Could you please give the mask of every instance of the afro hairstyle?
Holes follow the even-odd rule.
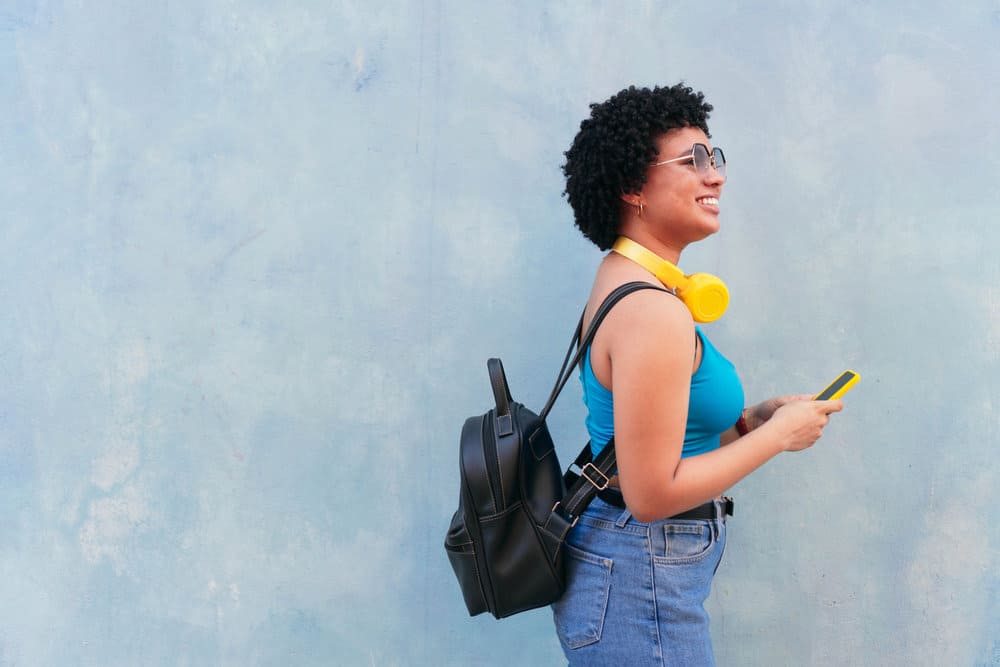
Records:
[[[562,170],[566,178],[565,194],[574,213],[575,224],[587,238],[603,250],[610,249],[619,233],[623,194],[638,192],[645,183],[647,167],[658,155],[656,140],[670,130],[686,127],[700,128],[710,137],[706,121],[713,107],[704,100],[704,95],[681,83],[669,87],[639,88],[632,86],[617,93],[602,104],[590,104],[591,116],[582,122],[570,148],[565,154],[566,160]]]

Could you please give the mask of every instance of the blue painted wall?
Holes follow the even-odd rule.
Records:
[[[709,332],[741,369],[749,399],[814,390],[847,365],[865,375],[819,445],[806,453],[782,456],[734,489],[738,511],[710,607],[720,665],[1000,665],[997,491],[1000,394],[1000,159],[1000,5],[990,0],[915,7],[910,3],[621,3],[314,2],[225,0],[149,3],[6,0],[0,8],[0,297],[5,315],[0,344],[0,665],[558,665],[561,655],[545,609],[503,621],[467,617],[440,543],[457,499],[457,440],[462,419],[487,407],[486,357],[503,357],[516,398],[541,406],[601,255],[573,229],[558,166],[589,104],[631,84],[691,82],[714,102],[713,137],[731,160],[721,234],[685,254],[685,267],[724,275],[733,293],[732,311]],[[551,420],[565,458],[584,441],[579,390],[571,384]]]

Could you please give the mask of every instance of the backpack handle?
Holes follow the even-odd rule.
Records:
[[[495,401],[495,417],[498,435],[502,437],[513,433],[513,427],[510,406],[512,399],[501,361],[497,358],[490,358],[487,362],[488,371]]]

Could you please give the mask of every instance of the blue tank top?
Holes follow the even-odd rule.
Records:
[[[716,349],[697,326],[696,334],[701,341],[703,350],[701,362],[691,379],[688,414],[681,458],[704,453],[720,447],[720,434],[733,426],[739,418],[744,405],[743,389],[733,364]],[[614,432],[613,405],[613,393],[598,382],[591,365],[590,350],[588,346],[580,374],[583,387],[583,400],[588,409],[586,424],[590,436],[592,453],[596,456],[611,438]]]

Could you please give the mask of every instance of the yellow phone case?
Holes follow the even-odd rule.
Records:
[[[834,381],[819,393],[815,396],[813,400],[833,400],[841,397],[849,391],[860,379],[860,375],[852,370],[846,370]]]

